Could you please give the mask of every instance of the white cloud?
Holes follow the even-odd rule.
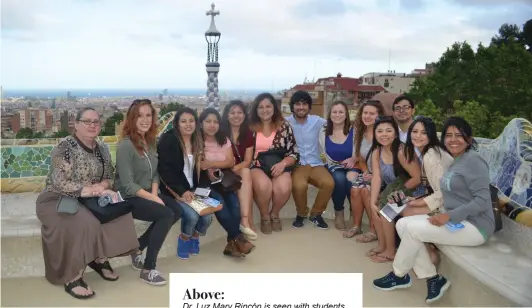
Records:
[[[488,42],[500,25],[488,26],[473,22],[479,18],[477,8],[460,6],[449,1],[415,1],[420,5],[405,8],[404,1],[374,1],[337,0],[329,2],[310,0],[257,0],[253,1],[219,0],[215,5],[221,14],[215,18],[217,27],[222,33],[220,44],[220,88],[285,88],[301,82],[306,74],[309,78],[335,75],[339,71],[345,76],[357,77],[369,71],[386,71],[388,67],[388,56],[391,51],[391,70],[408,72],[438,58],[446,48],[456,41],[468,41],[475,46],[479,41]],[[206,81],[206,43],[203,34],[211,22],[205,13],[210,7],[211,1],[167,0],[2,0],[2,85],[8,88],[204,88]],[[522,15],[507,13],[507,22],[523,24]],[[493,14],[487,6],[482,12]],[[318,7],[326,3],[336,7]],[[510,3],[506,10],[513,12]]]

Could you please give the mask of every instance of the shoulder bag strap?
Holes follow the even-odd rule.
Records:
[[[241,157],[235,142],[231,141],[234,149],[237,154],[237,155],[239,159],[240,163],[244,161],[242,159]]]
[[[162,178],[159,179],[161,183],[163,183],[164,186],[165,184],[166,189],[173,195],[175,199],[179,198],[179,195],[175,192],[164,182]]]

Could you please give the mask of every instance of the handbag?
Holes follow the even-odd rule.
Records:
[[[221,178],[220,187],[226,192],[232,192],[237,191],[241,188],[242,184],[242,178],[230,169],[222,169],[220,170]]]
[[[131,205],[126,201],[110,204],[102,208],[98,203],[99,197],[89,197],[87,198],[80,198],[80,203],[84,205],[87,209],[91,211],[94,216],[103,224],[130,213],[133,209]]]
[[[259,161],[259,168],[270,178],[272,178],[271,171],[272,167],[276,164],[281,162],[285,158],[286,150],[282,149],[270,149],[263,152],[258,153],[257,158],[258,163]],[[285,168],[284,172],[288,172],[292,170],[294,166],[290,166]],[[256,138],[254,143],[253,153],[255,153],[256,145]]]
[[[162,179],[159,180],[172,195],[173,195],[174,199],[182,203],[189,205],[193,210],[197,212],[199,216],[204,216],[215,213],[223,208],[223,204],[213,205],[207,203],[200,197],[195,195],[194,199],[190,203],[186,201],[182,198],[174,191],[167,185],[166,185]]]
[[[59,213],[70,214],[76,214],[79,208],[79,203],[78,198],[73,197],[65,195],[61,195],[58,201],[56,206],[58,214]]]

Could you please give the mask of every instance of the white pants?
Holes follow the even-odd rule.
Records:
[[[417,215],[401,218],[396,224],[396,229],[401,240],[401,242],[394,259],[393,268],[395,274],[401,277],[406,275],[412,268],[419,279],[429,278],[438,274],[434,265],[424,244],[429,243],[457,246],[478,246],[484,243],[485,239],[478,229],[470,223],[466,221],[462,222],[464,228],[454,232],[449,231],[446,226],[437,227],[428,222],[429,215]]]

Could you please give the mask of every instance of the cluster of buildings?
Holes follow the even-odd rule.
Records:
[[[352,116],[358,106],[366,100],[371,99],[378,99],[388,106],[387,101],[392,100],[397,96],[410,90],[416,78],[427,75],[433,72],[433,66],[427,63],[425,69],[416,69],[409,73],[398,73],[391,71],[384,73],[373,72],[365,74],[359,78],[345,77],[339,72],[336,76],[321,78],[315,81],[299,84],[284,92],[281,102],[281,107],[284,114],[290,114],[289,104],[291,96],[298,90],[304,90],[310,93],[313,99],[313,107],[311,113],[325,117],[328,111],[327,106],[335,101],[343,101],[347,104]]]

